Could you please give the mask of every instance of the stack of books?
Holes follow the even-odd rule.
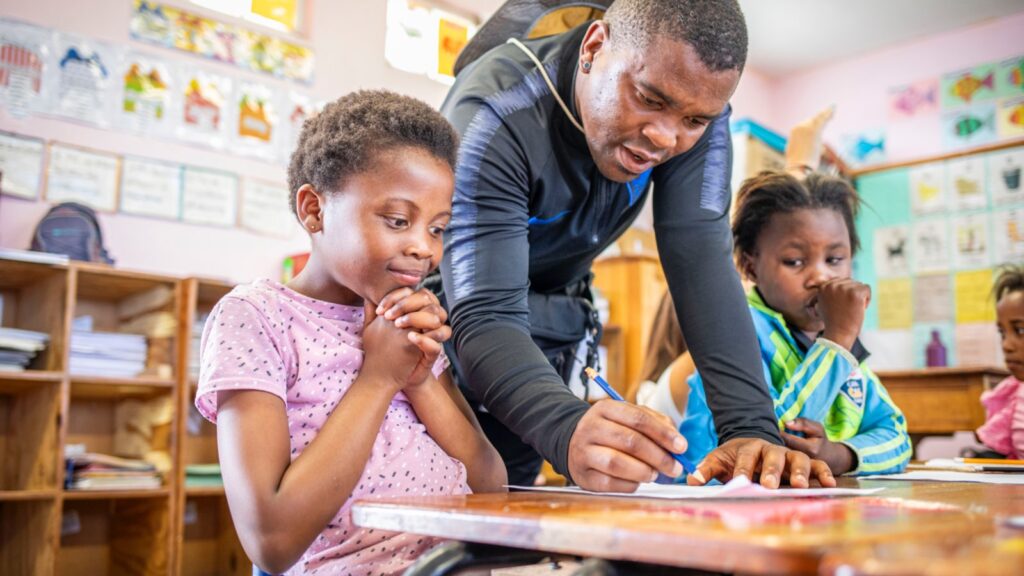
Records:
[[[4,327],[0,327],[0,371],[11,372],[17,372],[24,371],[36,355],[47,346],[50,336],[46,333]]]
[[[67,456],[66,488],[70,490],[121,490],[152,489],[161,488],[161,478],[155,466],[143,460],[122,458],[98,453],[81,453]]]
[[[194,464],[185,466],[185,472],[186,476],[185,483],[186,487],[219,487],[223,486],[223,481],[219,464]]]
[[[145,335],[122,333],[93,332],[91,323],[87,317],[75,319],[72,332],[70,346],[69,368],[70,374],[115,377],[134,377],[146,370],[147,344]]]

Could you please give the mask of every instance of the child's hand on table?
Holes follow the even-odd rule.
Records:
[[[450,327],[446,325],[447,315],[434,294],[424,289],[416,291],[405,287],[389,293],[376,306],[367,300],[365,307],[364,348],[366,355],[361,370],[392,381],[398,390],[421,384],[431,375],[431,370],[442,350],[442,343],[450,337]]]
[[[827,437],[823,425],[818,422],[803,418],[796,418],[792,421],[785,423],[786,429],[795,432],[803,433],[803,438],[787,432],[781,432],[787,447],[800,451],[811,457],[826,462],[834,475],[840,475],[854,468],[856,461],[853,451],[847,446],[841,443],[832,442]]]

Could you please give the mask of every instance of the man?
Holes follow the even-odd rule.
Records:
[[[452,220],[446,231],[442,278],[453,331],[452,347],[458,378],[479,410],[480,421],[507,463],[510,483],[531,484],[544,457],[581,487],[594,490],[630,491],[661,473],[676,477],[682,471],[669,452],[681,453],[687,444],[665,417],[643,408],[606,400],[591,406],[572,395],[564,383],[575,376],[574,362],[579,342],[599,338],[597,322],[589,304],[590,267],[594,258],[632,223],[653,187],[656,234],[664,270],[695,362],[707,381],[708,399],[723,444],[700,465],[691,483],[743,474],[773,488],[786,478],[795,486],[806,486],[811,476],[827,486],[835,483],[825,464],[783,447],[761,371],[754,332],[738,276],[732,264],[728,215],[731,154],[728,101],[737,85],[746,55],[746,26],[735,0],[616,0],[603,19],[553,37],[495,48],[461,71],[441,110],[462,134]]]

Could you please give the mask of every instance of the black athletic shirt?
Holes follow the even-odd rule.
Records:
[[[451,222],[445,233],[445,252],[441,267],[445,298],[450,314],[455,356],[472,397],[566,475],[569,441],[588,404],[573,396],[535,343],[552,326],[539,295],[560,293],[588,276],[592,261],[632,223],[653,187],[656,238],[663,266],[689,348],[705,381],[708,401],[722,442],[735,437],[757,437],[782,445],[761,367],[755,334],[740,282],[732,262],[732,242],[729,224],[731,153],[728,109],[711,123],[695,147],[623,185],[601,175],[589,153],[584,137],[567,119],[534,63],[517,47],[507,43],[488,52],[460,73],[441,110],[461,134]],[[563,34],[525,43],[538,57],[574,115],[572,88],[585,25]]]

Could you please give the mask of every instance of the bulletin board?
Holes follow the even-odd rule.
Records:
[[[991,289],[1000,264],[1024,264],[1024,140],[861,173],[854,180],[863,203],[857,222],[862,247],[854,262],[854,277],[872,286],[872,298],[865,321],[862,338],[875,355],[871,365],[877,369],[921,368],[926,365],[926,347],[937,338],[945,349],[948,366],[1001,366],[1003,362],[996,325]]]

